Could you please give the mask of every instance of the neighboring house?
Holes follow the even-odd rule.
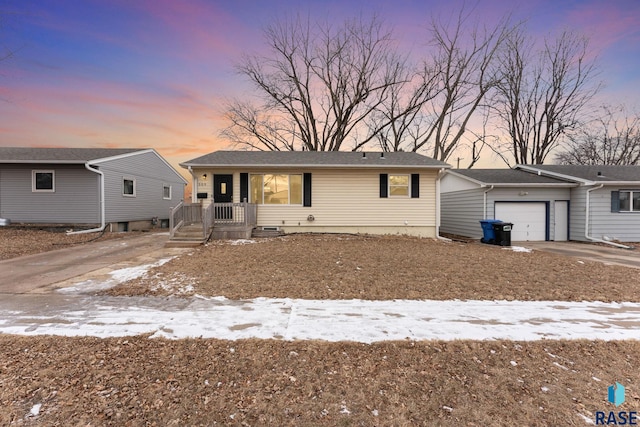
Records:
[[[393,234],[403,234],[430,237],[437,237],[439,221],[439,179],[447,164],[415,153],[345,152],[305,152],[225,151],[218,151],[181,164],[190,171],[193,177],[193,202],[201,201],[205,206],[214,201],[218,203],[247,201],[257,205],[257,227],[263,229],[277,229],[286,232],[311,232]]]
[[[483,237],[479,221],[483,219],[497,219],[513,223],[512,241],[569,240],[586,241],[615,240],[623,242],[640,242],[640,166],[575,166],[553,165],[519,165],[514,169],[486,169],[450,170],[442,180],[442,232],[477,238]]]
[[[0,147],[0,217],[8,219],[13,223],[46,224],[67,224],[88,227],[101,227],[109,225],[112,231],[121,231],[149,228],[152,222],[166,222],[171,208],[183,200],[186,180],[153,149],[36,148],[16,147]]]

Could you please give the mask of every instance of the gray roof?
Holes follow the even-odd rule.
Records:
[[[0,147],[0,163],[61,163],[72,164],[77,163],[81,164],[89,161],[132,153],[139,151],[143,151],[146,149],[133,149],[89,148],[46,148],[24,147]]]
[[[531,165],[529,166],[520,166],[530,169],[534,169],[575,178],[579,181],[610,182],[640,182],[640,166],[625,166],[603,165]]]
[[[289,167],[293,166],[304,167],[390,167],[448,168],[449,164],[412,152],[391,152],[387,153],[375,152],[357,152],[335,151],[326,152],[308,151],[217,151],[180,164],[184,167],[192,166],[211,167],[249,167],[253,166],[270,167]]]
[[[566,181],[545,176],[539,176],[539,175],[519,170],[505,169],[454,169],[451,171],[456,173],[485,184],[493,185],[516,184],[566,184]]]

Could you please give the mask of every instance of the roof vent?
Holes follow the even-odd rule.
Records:
[[[599,171],[597,172],[597,176],[600,176],[598,177],[602,176],[602,172],[600,171]]]
[[[363,152],[362,155],[362,159],[367,159],[366,154],[366,152]]]
[[[380,154],[380,159],[385,159],[385,154],[386,153],[382,152]]]

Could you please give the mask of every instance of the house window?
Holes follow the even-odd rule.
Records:
[[[623,191],[619,191],[619,212],[640,212],[640,190],[627,190]]]
[[[32,173],[32,192],[55,192],[55,172],[51,170],[33,170]]]
[[[132,178],[123,178],[123,196],[131,197],[135,197],[136,195],[136,180]]]
[[[252,174],[250,177],[250,202],[258,204],[279,204],[302,205],[302,174]]]
[[[167,200],[171,200],[172,196],[171,191],[171,186],[167,184],[164,184],[163,187],[163,199]]]
[[[391,197],[400,196],[409,196],[409,175],[389,175],[388,181],[389,183],[389,194]]]

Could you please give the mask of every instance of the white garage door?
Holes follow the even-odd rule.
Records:
[[[495,219],[514,224],[511,233],[511,241],[544,241],[546,236],[546,203],[521,203],[495,202]]]

